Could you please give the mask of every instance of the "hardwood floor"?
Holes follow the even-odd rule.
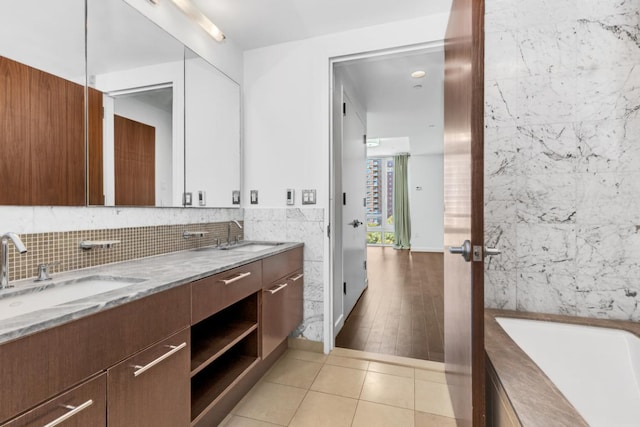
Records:
[[[344,326],[336,338],[336,346],[358,350],[444,362],[444,353],[443,325],[444,320],[443,277],[443,253],[412,253],[407,250],[396,250],[390,247],[368,247],[368,286],[346,321]]]

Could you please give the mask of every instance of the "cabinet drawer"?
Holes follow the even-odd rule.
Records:
[[[263,282],[268,285],[277,280],[289,275],[303,267],[303,247],[298,247],[288,251],[268,257],[263,260]]]
[[[41,427],[57,420],[60,421],[60,426],[71,427],[106,427],[106,374],[102,374],[43,404],[2,426],[3,427]]]
[[[190,308],[190,286],[180,286],[37,333],[2,345],[0,349],[0,422],[7,420],[45,401],[53,396],[123,360],[127,357],[189,326]]]
[[[237,268],[232,269],[192,283],[192,325],[221,310],[247,296],[260,290],[262,285],[262,265],[260,260]]]
[[[152,426],[157,427],[185,427],[190,425],[190,336],[188,328],[120,363],[107,371],[108,423],[110,427]]]

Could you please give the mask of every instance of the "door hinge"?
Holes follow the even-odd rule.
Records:
[[[367,262],[365,259],[363,263],[364,269],[365,270],[367,270]]]
[[[346,205],[346,193],[343,193],[343,205]]]
[[[343,107],[342,105],[343,111],[343,116],[346,116],[346,104],[347,103],[343,102]]]
[[[327,226],[327,237],[330,238],[331,236],[331,227],[329,223]]]
[[[102,119],[106,118],[105,117],[105,111],[104,107],[105,106],[101,107]]]
[[[363,207],[367,207],[367,201],[365,196],[363,199]]]
[[[366,146],[367,140],[367,136],[365,133],[363,136],[363,142]]]
[[[346,295],[347,293],[347,283],[345,282],[343,282],[343,294]]]

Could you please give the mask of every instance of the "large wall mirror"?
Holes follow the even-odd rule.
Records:
[[[84,122],[85,48],[84,34],[85,22],[85,0],[59,0],[53,1],[21,0],[3,3],[0,19],[0,181],[3,189],[0,193],[0,205],[85,205],[85,129]]]
[[[240,93],[238,85],[127,4],[121,0],[88,0],[87,67],[89,90],[88,194],[89,204],[112,206],[163,206],[232,207],[232,191],[240,189]]]
[[[0,192],[0,205],[26,205],[183,206],[188,193],[191,207],[233,207],[232,193],[240,188],[241,165],[240,150],[240,86],[122,0],[23,0],[6,3],[0,16],[0,178],[6,191]]]

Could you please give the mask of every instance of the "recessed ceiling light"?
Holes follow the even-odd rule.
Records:
[[[426,74],[426,72],[422,70],[417,70],[411,73],[411,77],[416,78],[421,78],[425,76]]]

